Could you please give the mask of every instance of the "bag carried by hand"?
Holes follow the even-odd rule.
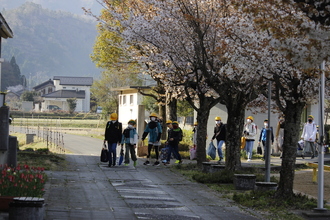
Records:
[[[190,153],[190,160],[192,160],[197,159],[196,146],[195,144],[189,151]]]
[[[243,135],[243,137],[241,137],[241,146],[240,147],[242,151],[245,147],[246,143],[246,139]]]
[[[102,147],[100,159],[101,162],[108,162],[109,160],[108,148],[107,150],[105,143],[103,147]]]
[[[216,149],[213,143],[214,142],[210,142],[207,152],[207,156],[208,154],[212,159],[213,161],[215,159],[216,155]]]
[[[257,154],[258,154],[262,155],[262,149],[260,144],[258,144],[257,149]]]
[[[137,154],[139,157],[147,156],[148,154],[148,146],[143,143],[145,142],[141,141],[138,143]]]

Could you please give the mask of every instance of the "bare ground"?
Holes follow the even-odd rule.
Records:
[[[296,171],[295,176],[293,189],[297,191],[303,193],[301,194],[306,194],[317,199],[318,197],[318,183],[313,183],[312,178],[313,180],[313,169],[308,169],[310,170]],[[325,170],[324,175],[324,201],[325,199],[330,206],[330,172]]]

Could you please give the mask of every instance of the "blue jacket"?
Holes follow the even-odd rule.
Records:
[[[162,132],[162,128],[159,122],[152,121],[148,123],[144,132],[142,136],[142,140],[144,140],[149,133],[149,136],[148,141],[152,143],[156,142],[160,142],[159,141],[161,137]]]
[[[131,128],[127,127],[126,130],[125,128],[122,135],[121,144],[133,144],[131,145],[137,144],[138,136],[137,131],[136,133],[136,128]]]

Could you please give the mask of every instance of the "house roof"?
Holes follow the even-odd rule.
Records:
[[[84,99],[85,97],[85,91],[81,91],[80,89],[79,91],[73,90],[59,90],[57,91],[43,95],[42,97],[49,98],[77,98]]]
[[[85,86],[91,86],[93,83],[93,77],[78,77],[60,76],[54,76],[53,80],[58,80],[60,81],[60,85],[68,85]]]
[[[54,85],[53,80],[49,79],[49,80],[38,85],[32,88],[35,90],[36,90],[36,91],[41,89],[49,85],[55,86]]]
[[[2,14],[0,12],[0,37],[5,38],[13,38],[13,33]]]
[[[123,91],[138,90],[149,90],[152,88],[149,86],[127,86],[129,87],[124,87],[112,88],[111,91]]]

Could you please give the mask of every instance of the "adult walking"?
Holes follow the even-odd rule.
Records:
[[[159,148],[160,140],[162,132],[162,127],[158,121],[157,119],[158,117],[156,113],[151,113],[149,117],[150,118],[150,122],[148,123],[144,132],[142,136],[142,142],[149,134],[148,141],[148,153],[146,163],[145,161],[144,165],[150,165],[150,159],[151,151],[152,147],[154,147],[156,156],[156,160],[154,164],[152,165],[156,166],[159,166]]]
[[[315,155],[315,150],[314,143],[316,138],[317,128],[314,122],[314,118],[311,114],[310,116],[309,114],[307,123],[305,123],[301,137],[304,141],[304,146],[302,154],[302,158],[304,159],[305,153],[307,150],[310,150],[312,154],[311,157],[311,159],[313,159]]]
[[[106,141],[108,145],[109,157],[109,167],[117,165],[116,164],[116,153],[117,143],[118,145],[121,141],[122,137],[122,123],[118,122],[118,117],[117,113],[112,113],[110,116],[110,121],[107,122],[105,131],[105,135],[104,144]]]
[[[221,119],[218,115],[216,118],[215,116],[215,121],[216,125],[214,128],[214,134],[211,140],[212,142],[215,138],[217,141],[217,148],[219,159],[218,163],[219,162],[222,160],[223,160],[223,154],[222,147],[224,143],[225,145],[226,137],[226,125],[221,122]]]
[[[243,134],[246,139],[246,143],[245,148],[247,156],[247,160],[248,162],[251,161],[252,157],[252,152],[255,139],[255,135],[257,134],[257,128],[255,124],[254,122],[253,124],[254,119],[252,116],[248,116],[246,119],[246,123],[244,126]]]

